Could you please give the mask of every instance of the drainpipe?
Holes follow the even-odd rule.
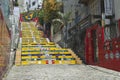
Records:
[[[12,25],[11,34],[11,50],[10,54],[9,67],[11,67],[13,65],[15,52],[15,25]]]
[[[102,14],[101,19],[102,32],[102,39],[103,43],[101,44],[104,44],[105,37],[104,34],[105,20],[105,9],[104,4],[104,0],[101,0],[101,16]]]
[[[101,0],[101,16],[102,14],[101,21],[101,26],[104,27],[105,25],[105,11],[104,4],[104,0]]]
[[[14,44],[15,46],[15,25],[13,19],[14,21],[14,16],[12,14],[12,21],[13,25],[12,23],[11,35],[11,41],[12,39],[11,44],[11,51],[14,51],[15,47]]]

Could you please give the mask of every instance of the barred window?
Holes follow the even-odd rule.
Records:
[[[119,36],[119,30],[118,32],[119,28],[118,30],[118,25],[114,25],[116,24],[105,27],[104,36],[105,34],[105,40],[109,40],[113,38],[115,38]]]
[[[110,37],[113,38],[117,37],[117,26],[110,26]]]
[[[111,39],[110,36],[110,27],[105,27],[104,36],[105,34],[105,40],[107,40]]]

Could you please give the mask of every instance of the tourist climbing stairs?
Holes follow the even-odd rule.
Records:
[[[75,54],[71,49],[68,49],[59,47],[59,45],[54,43],[55,42],[50,42],[48,38],[44,38],[44,34],[43,31],[38,30],[37,27],[36,27],[34,22],[22,22],[21,25],[21,36],[16,54],[15,65],[22,65],[39,64],[81,64],[82,62]]]

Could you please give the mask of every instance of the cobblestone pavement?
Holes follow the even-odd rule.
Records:
[[[83,65],[31,65],[27,66],[13,66],[11,70],[9,72],[7,76],[2,80],[120,80],[120,72],[118,72],[102,68],[98,67]]]

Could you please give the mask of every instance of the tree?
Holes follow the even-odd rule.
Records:
[[[44,23],[44,10],[42,9],[38,11],[38,14],[39,22],[42,26]]]
[[[57,11],[58,13],[59,9],[57,5],[58,5],[56,1],[57,0],[44,0],[44,19],[45,23],[52,22],[52,20],[58,17]]]
[[[60,18],[54,19],[52,21],[53,25],[52,23],[53,27],[51,31],[51,32],[56,32],[63,28],[64,26],[66,34],[65,35],[63,31],[63,35],[64,34],[62,41],[63,39],[65,43],[67,42],[67,38],[68,32],[67,27],[69,22],[70,23],[72,21],[71,16],[71,12],[66,13],[66,14],[59,12],[58,11],[59,17]],[[57,31],[53,31],[55,30],[56,24],[57,24],[60,23],[60,25],[56,25],[58,26],[57,30],[58,29]],[[64,44],[64,47],[66,47],[66,44]],[[52,37],[54,34],[55,33],[52,33]],[[64,40],[64,38],[65,38],[65,39]]]
[[[60,18],[53,19],[52,22],[57,22],[61,23],[61,25],[67,26],[68,23],[72,21],[70,20],[72,20],[70,16],[71,16],[71,12],[66,13],[66,14],[59,12],[58,11],[59,17]]]
[[[44,0],[44,23],[46,27],[46,31],[45,29],[46,34],[50,34],[46,37],[50,37],[51,29],[50,31],[51,27],[52,20],[59,17],[58,13],[59,9],[58,2],[57,4],[56,0]]]

